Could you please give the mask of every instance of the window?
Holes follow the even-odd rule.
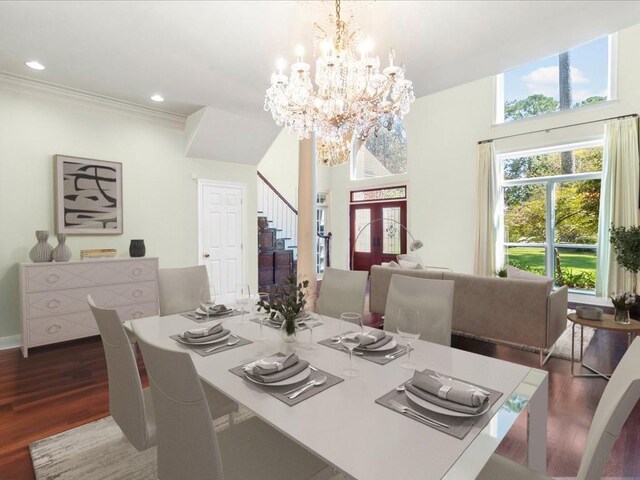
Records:
[[[396,199],[401,200],[406,199],[406,186],[399,186],[401,187],[378,188],[374,189],[351,191],[351,203],[394,200]]]
[[[497,115],[497,123],[506,122],[519,119],[606,101],[611,98],[610,79],[610,37],[603,37],[559,54],[516,68],[498,76]]]
[[[327,206],[319,206],[316,210],[316,269],[316,274],[322,274],[325,269],[325,262],[327,253],[326,250],[326,242],[324,236],[329,234],[326,232],[327,220]]]
[[[407,141],[406,132],[402,120],[395,116],[393,122],[388,128],[381,124],[370,133],[364,144],[355,140],[353,146],[352,179],[359,179],[388,176],[407,173]]]
[[[502,184],[504,207],[503,213],[505,264],[554,278],[555,284],[581,290],[594,290],[596,277],[596,258],[602,158],[602,143],[589,143],[500,156],[503,175]]]

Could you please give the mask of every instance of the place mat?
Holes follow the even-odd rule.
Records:
[[[394,389],[376,400],[375,402],[398,413],[418,422],[459,439],[463,439],[471,430],[472,428],[477,426],[479,431],[491,420],[492,416],[487,414],[492,407],[503,394],[500,392],[480,385],[479,388],[490,392],[489,399],[490,406],[486,414],[475,417],[455,417],[442,414],[428,410],[415,404],[408,399],[404,391],[400,392]],[[399,412],[389,403],[392,399],[404,406],[410,407],[423,415],[436,421],[448,425],[448,428],[442,427],[421,421],[401,412]],[[436,372],[425,368],[422,373],[436,373]],[[453,377],[449,377],[455,380],[466,381]],[[404,385],[411,382],[409,379]]]
[[[398,345],[393,349],[385,351],[378,352],[362,350],[354,350],[354,357],[365,359],[378,364],[383,365],[391,362],[398,358],[403,357],[406,353],[406,347]],[[319,341],[317,343],[342,352],[348,355],[349,351],[340,342],[336,343],[331,339],[336,337],[332,337],[327,339]],[[401,353],[393,358],[389,358],[386,356],[403,351]],[[347,332],[344,334],[354,333],[356,332]]]
[[[275,387],[257,384],[245,379],[243,369],[244,364],[229,370],[232,373],[240,377],[249,385],[269,394],[277,399],[290,406],[293,406],[331,387],[344,381],[344,379],[322,370],[311,368],[309,378],[296,384]],[[327,379],[323,385],[312,387],[294,399],[291,399],[283,393],[291,391],[297,386],[301,387],[308,382],[317,378],[322,375],[326,375]]]
[[[181,313],[180,315],[190,319],[198,323],[203,323],[209,321],[228,318],[234,316],[241,315],[241,311],[233,309],[232,312],[222,315],[212,315],[206,316],[200,315],[195,313],[195,311]],[[247,314],[247,312],[244,313]]]
[[[273,323],[265,319],[263,326],[278,330],[280,330],[281,326]],[[324,325],[322,321],[313,319],[313,328],[320,327],[318,326]],[[260,323],[260,319],[256,317],[250,319],[250,321],[259,325]],[[299,330],[305,330],[309,329],[305,322],[300,326],[299,324]]]
[[[226,341],[219,344],[202,345],[188,345],[178,341],[178,335],[173,335],[169,337],[174,340],[179,344],[188,348],[194,351],[200,355],[204,357],[239,347],[253,343],[253,342],[249,340],[239,336],[232,333],[230,337]],[[233,337],[239,338],[239,342],[233,345],[225,345]],[[217,348],[211,352],[207,352],[207,350],[217,347],[220,344],[220,348]]]

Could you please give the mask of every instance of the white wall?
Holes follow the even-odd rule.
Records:
[[[277,137],[258,165],[258,170],[287,200],[292,205],[297,209],[298,201],[298,172],[299,142],[297,138],[294,134],[289,133],[286,129],[282,129]]]
[[[408,139],[408,174],[371,180],[350,181],[348,166],[333,168],[331,181],[332,199],[333,265],[339,268],[347,268],[349,255],[349,190],[377,185],[408,184],[408,227],[415,237],[424,241],[425,245],[419,252],[426,264],[451,267],[454,271],[469,273],[473,271],[476,214],[476,143],[481,140],[627,114],[640,113],[640,57],[637,53],[637,47],[640,43],[640,24],[618,32],[617,99],[603,104],[506,124],[493,125],[495,88],[494,77],[488,77],[418,99],[405,119]],[[495,142],[496,151],[500,153],[591,139],[603,135],[602,123],[556,130],[548,133],[529,134]]]
[[[67,242],[76,260],[83,248],[117,248],[119,256],[127,256],[130,238],[144,238],[148,256],[159,256],[161,267],[172,267],[198,264],[197,182],[193,177],[247,184],[246,210],[249,216],[244,241],[246,256],[246,278],[254,287],[257,283],[257,230],[255,218],[256,204],[256,167],[188,158],[184,156],[185,140],[182,130],[165,127],[106,108],[77,105],[53,99],[43,99],[0,90],[0,218],[2,227],[0,233],[0,338],[19,334],[18,262],[29,262],[28,252],[36,242],[34,232],[41,229],[54,232],[53,173],[53,155],[58,154],[123,162],[123,178],[124,234],[115,236],[71,236]],[[54,247],[57,243],[52,232],[50,242]]]

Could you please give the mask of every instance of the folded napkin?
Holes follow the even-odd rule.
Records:
[[[280,370],[277,370],[272,373],[264,374],[254,373],[253,366],[251,366],[257,362],[253,362],[243,367],[243,370],[246,376],[263,383],[273,383],[281,381],[296,375],[304,370],[309,366],[309,362],[303,360],[299,360],[296,355],[288,356],[284,354],[277,354],[281,360],[280,361],[286,357],[290,358],[295,356],[296,362],[294,363],[290,363],[290,365]]]
[[[274,373],[290,367],[299,361],[297,354],[285,354],[279,353],[272,356],[257,360],[243,366],[243,371],[257,375],[264,375]]]
[[[488,396],[478,391],[475,387],[468,385],[467,388],[461,386],[459,381],[456,386],[447,385],[447,382],[433,377],[428,373],[423,373],[415,370],[411,383],[406,385],[407,390],[421,398],[439,406],[463,413],[476,414],[484,409],[489,400]]]
[[[200,309],[205,312],[207,312],[210,314],[214,314],[223,313],[229,310],[224,304],[212,305],[208,305],[204,303],[200,304]]]
[[[359,339],[360,343],[359,349],[370,350],[374,350],[383,346],[390,342],[392,339],[392,337],[387,335],[384,331],[375,329],[365,334],[358,334],[355,336]]]
[[[218,333],[223,330],[222,326],[220,322],[216,322],[216,323],[208,327],[193,329],[185,331],[182,335],[182,337],[191,339],[194,338],[199,338],[211,335]]]
[[[179,338],[187,343],[196,344],[204,343],[213,341],[217,339],[222,338],[231,333],[226,329],[221,328],[219,332],[208,335],[195,338],[186,336],[183,334],[179,334]]]

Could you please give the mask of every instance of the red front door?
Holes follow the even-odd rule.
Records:
[[[379,202],[352,204],[350,208],[350,252],[352,252],[351,270],[365,270],[370,271],[371,266],[394,260],[398,254],[406,253],[407,236],[405,228],[406,224],[406,200]]]

